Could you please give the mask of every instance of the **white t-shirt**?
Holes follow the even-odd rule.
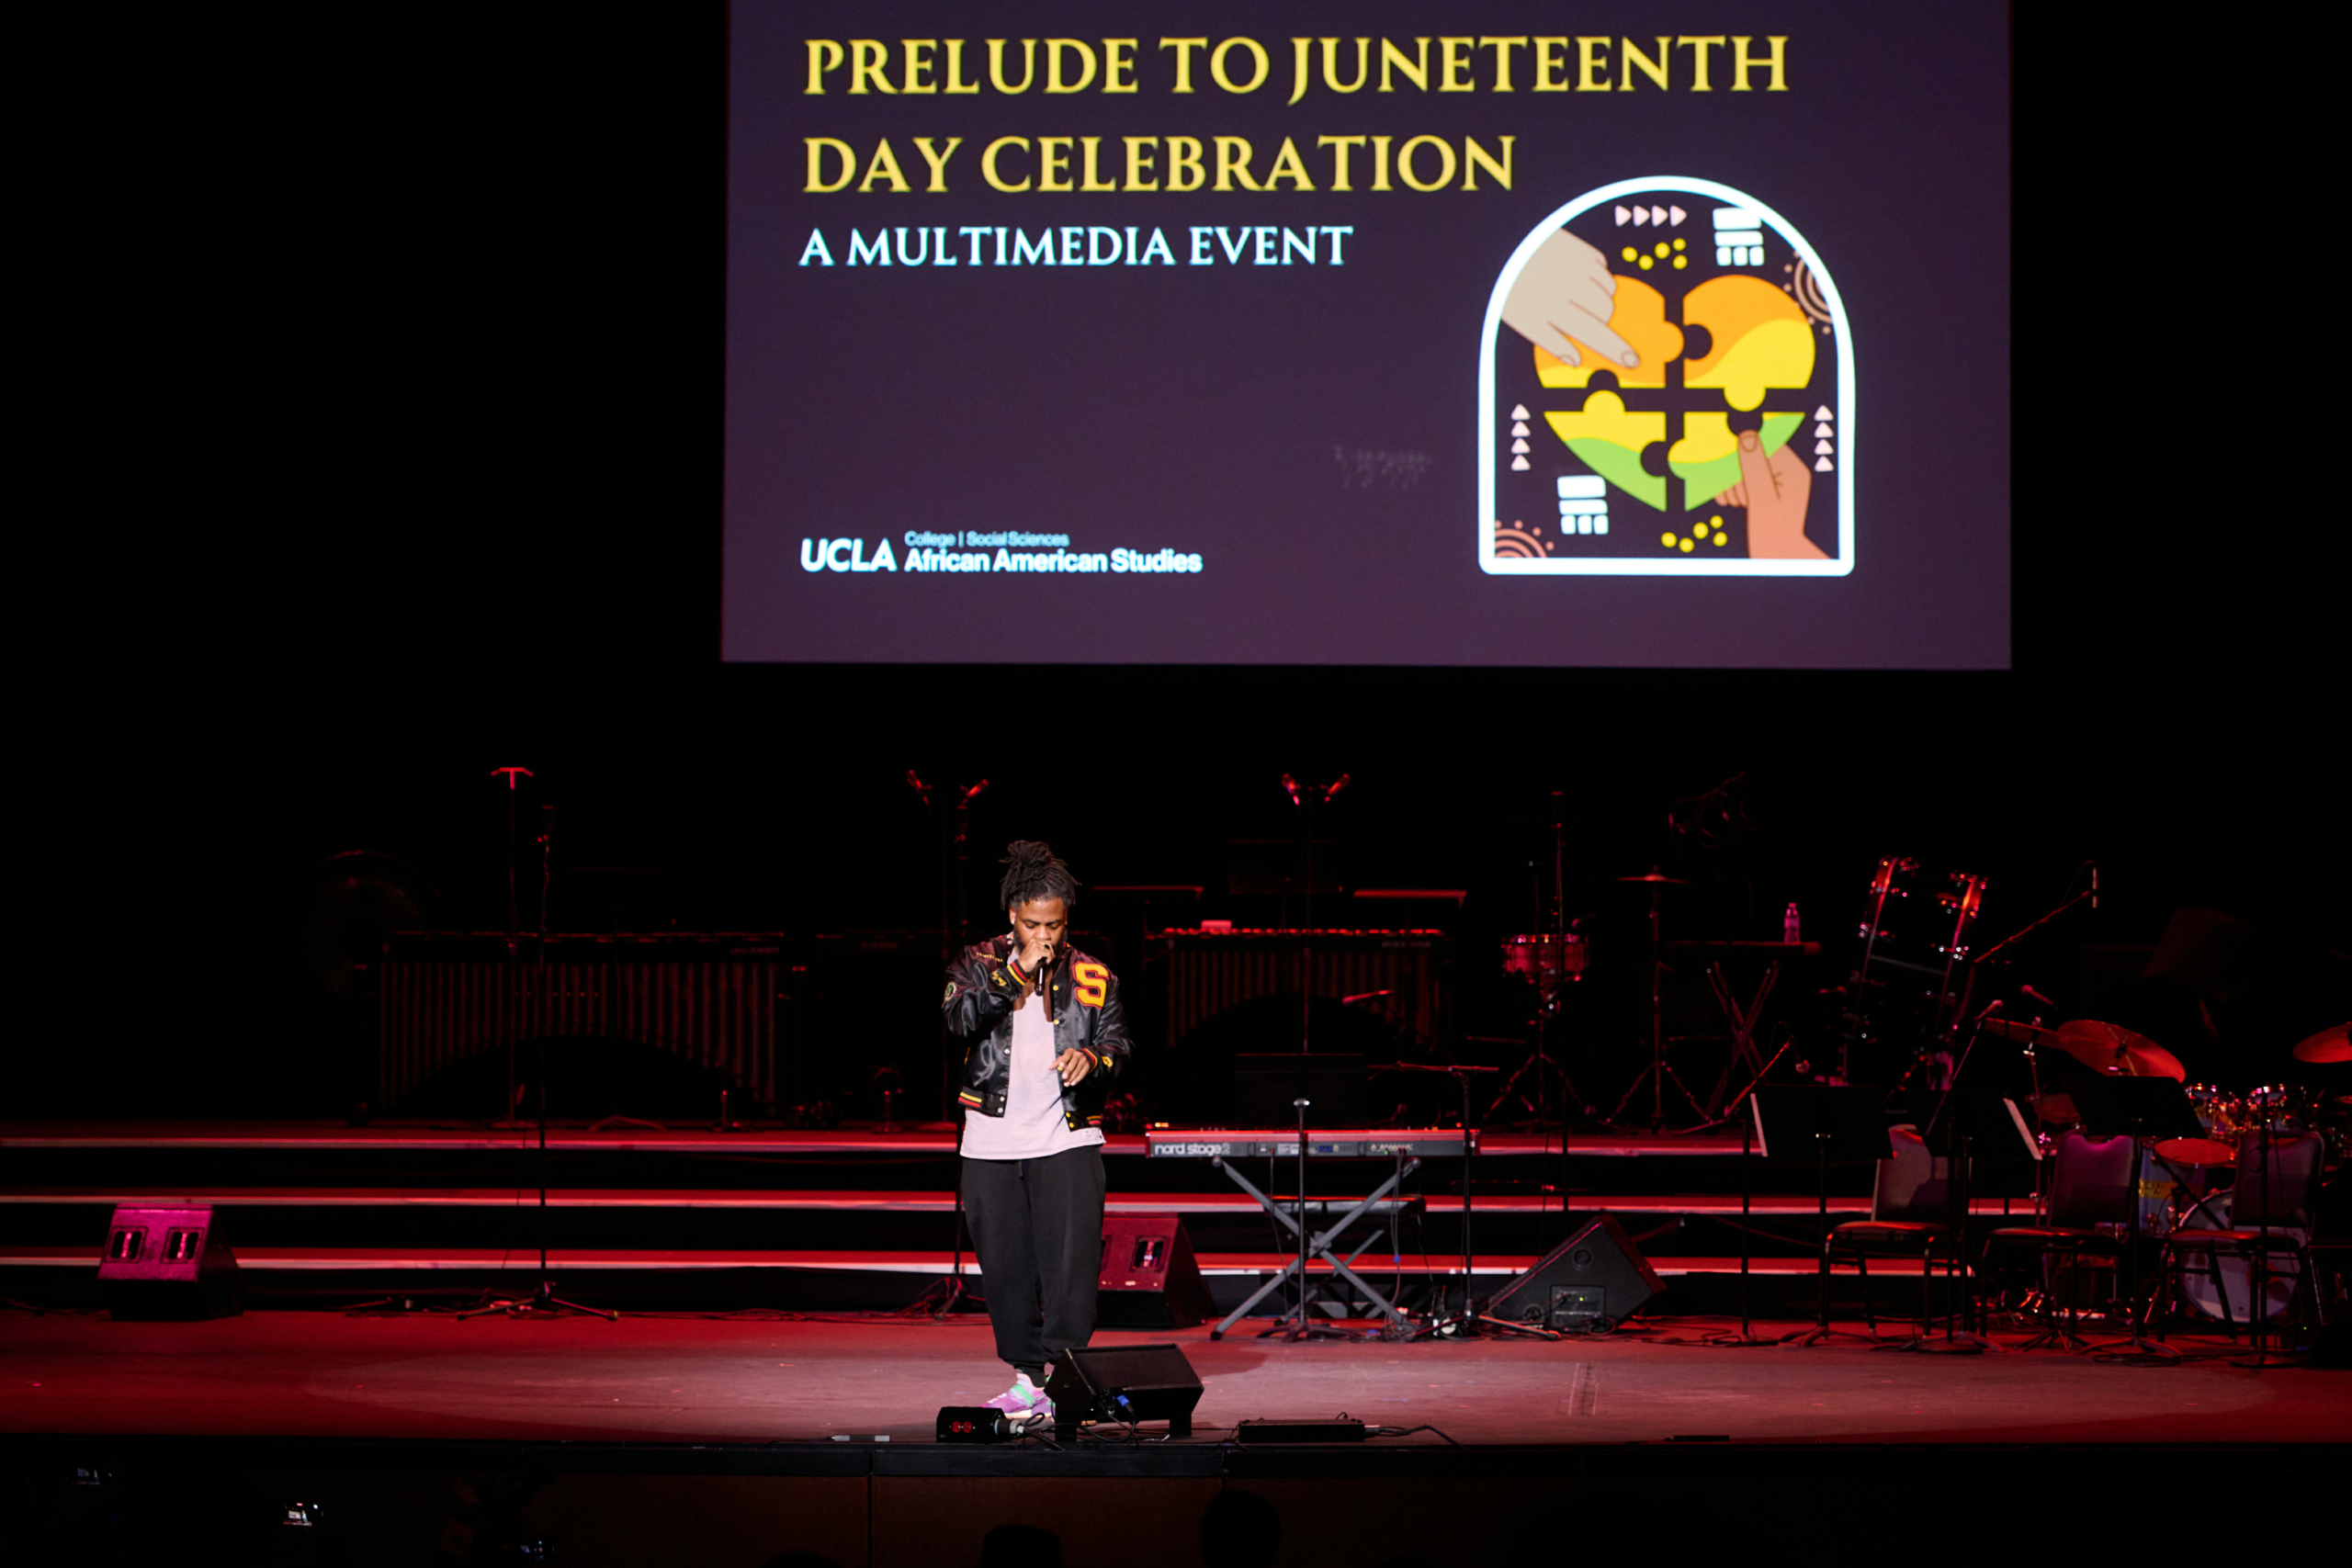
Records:
[[[1057,1054],[1054,1026],[1046,1020],[1043,1001],[1034,993],[1023,997],[1012,1017],[1010,1070],[1004,1116],[996,1119],[974,1111],[967,1115],[961,1152],[967,1157],[1000,1160],[1035,1159],[1073,1148],[1101,1145],[1105,1141],[1099,1128],[1070,1129],[1064,1115],[1060,1077],[1052,1066]]]

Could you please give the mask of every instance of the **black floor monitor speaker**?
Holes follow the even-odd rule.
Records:
[[[1045,1391],[1054,1405],[1057,1430],[1070,1430],[1082,1421],[1106,1420],[1126,1422],[1167,1421],[1171,1438],[1191,1435],[1192,1415],[1203,1393],[1203,1385],[1179,1348],[1170,1343],[1125,1347],[1102,1347],[1066,1350],[1051,1369]]]
[[[1207,1289],[1181,1219],[1173,1215],[1107,1215],[1102,1225],[1103,1248],[1098,1281],[1097,1323],[1100,1327],[1118,1329],[1167,1329],[1193,1327],[1209,1318],[1212,1309]]]
[[[1568,1240],[1513,1280],[1493,1298],[1487,1309],[1489,1316],[1562,1329],[1589,1329],[1604,1318],[1612,1324],[1622,1322],[1665,1288],[1664,1282],[1612,1217],[1604,1214],[1581,1228]]]
[[[233,1254],[217,1235],[211,1208],[205,1205],[163,1206],[124,1204],[114,1210],[97,1274],[102,1300],[115,1319],[200,1319],[236,1315],[243,1311],[242,1281]]]

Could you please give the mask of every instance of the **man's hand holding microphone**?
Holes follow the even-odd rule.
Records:
[[[1050,1021],[1053,1016],[1050,993],[1051,967],[1057,953],[1053,936],[1041,931],[1024,933],[1016,929],[1015,934],[1021,948],[1016,959],[1017,970],[1030,989],[1039,993]],[[1053,1067],[1066,1085],[1075,1085],[1086,1077],[1093,1066],[1092,1059],[1083,1051],[1069,1049],[1057,1054]]]

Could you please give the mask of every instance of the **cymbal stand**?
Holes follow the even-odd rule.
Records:
[[[1618,1121],[1646,1083],[1651,1089],[1650,1130],[1654,1133],[1664,1131],[1663,1089],[1669,1079],[1694,1114],[1704,1120],[1707,1115],[1702,1104],[1666,1061],[1663,1028],[1663,1000],[1662,887],[1653,884],[1650,896],[1651,1005],[1652,1061],[1634,1081],[1611,1114],[1611,1122]]]

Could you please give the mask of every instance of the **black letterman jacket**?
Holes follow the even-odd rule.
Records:
[[[967,1111],[992,1117],[1004,1115],[1011,1063],[1012,1015],[1024,990],[1013,961],[1017,949],[1010,933],[967,948],[949,968],[943,1007],[950,1030],[968,1040],[956,1096]],[[1062,1086],[1065,1122],[1071,1130],[1101,1126],[1109,1081],[1124,1070],[1131,1048],[1117,983],[1107,965],[1073,947],[1057,953],[1050,969],[1055,1054],[1077,1048],[1093,1058],[1092,1069],[1079,1084]]]

